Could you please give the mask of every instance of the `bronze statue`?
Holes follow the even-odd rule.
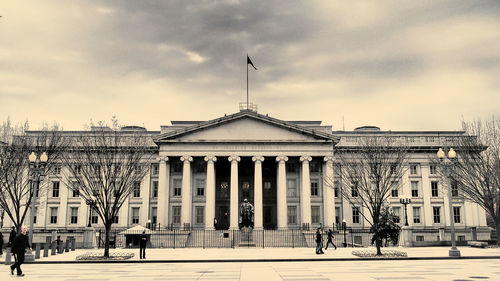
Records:
[[[249,227],[253,228],[254,226],[254,208],[252,204],[247,201],[246,197],[240,206],[240,215],[239,219],[240,229],[244,227]]]

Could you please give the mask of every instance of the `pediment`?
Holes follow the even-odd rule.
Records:
[[[168,142],[318,142],[331,141],[335,138],[330,134],[313,130],[288,122],[251,112],[242,112],[198,124],[197,125],[162,134],[155,139],[155,143]]]

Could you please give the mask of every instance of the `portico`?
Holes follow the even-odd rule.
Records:
[[[154,139],[159,147],[159,197],[158,222],[162,225],[211,229],[238,229],[238,207],[246,197],[254,207],[254,225],[256,229],[269,228],[293,228],[315,224],[332,225],[334,221],[335,202],[332,188],[327,186],[322,182],[323,174],[333,175],[332,157],[334,144],[339,141],[328,132],[331,128],[318,126],[313,129],[245,110],[238,113],[209,121],[178,124],[174,121],[170,127],[162,127],[162,133]],[[320,219],[311,220],[311,178],[314,178],[314,197],[322,201]],[[311,162],[314,168],[311,173]],[[318,195],[317,190],[323,190]]]

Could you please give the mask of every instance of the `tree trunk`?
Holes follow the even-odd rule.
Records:
[[[106,223],[105,226],[105,244],[104,257],[109,257],[109,244],[111,228],[111,224]]]
[[[378,256],[382,255],[381,251],[382,239],[380,239],[380,238],[377,234],[376,240],[377,256]]]

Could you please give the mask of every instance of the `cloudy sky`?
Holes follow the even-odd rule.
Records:
[[[14,122],[30,121],[33,128],[44,122],[58,121],[65,129],[80,129],[91,120],[109,120],[114,115],[124,124],[144,125],[151,130],[159,130],[159,126],[173,120],[208,120],[238,111],[238,103],[246,100],[246,56],[248,52],[258,71],[250,69],[250,100],[258,105],[260,113],[286,120],[320,120],[341,130],[343,117],[346,131],[364,125],[378,125],[384,130],[459,130],[461,120],[500,114],[500,1],[289,1],[214,0],[194,1],[113,1],[79,0],[72,1],[32,0],[28,4],[24,1],[5,1],[0,8],[0,120],[6,120],[9,115]]]

